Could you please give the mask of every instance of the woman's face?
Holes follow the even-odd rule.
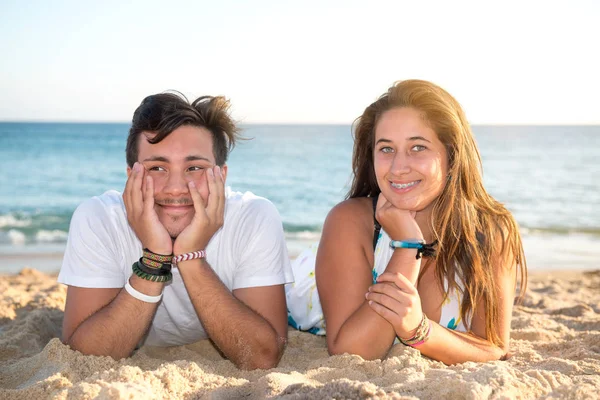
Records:
[[[432,203],[442,192],[447,181],[448,167],[448,160],[446,148],[438,138],[436,133],[425,122],[418,111],[412,108],[403,107],[390,109],[382,114],[375,128],[374,167],[378,185],[383,196],[393,205],[398,208],[418,212],[427,211]]]

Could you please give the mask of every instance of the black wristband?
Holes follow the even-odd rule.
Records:
[[[155,268],[151,266],[146,265],[143,261],[143,257],[142,259],[141,257],[137,264],[140,269],[144,272],[151,275],[163,276],[166,275],[171,272],[172,265],[170,264],[162,264],[160,268]]]
[[[132,266],[133,273],[137,276],[143,279],[152,281],[157,282],[167,282],[172,280],[172,274],[170,271],[166,271],[166,273],[160,269],[155,269],[149,268],[138,262],[135,262]]]
[[[417,252],[416,259],[420,259],[422,256],[425,257],[432,257],[432,258],[436,256],[436,251],[435,247],[438,243],[437,239],[435,241],[429,244],[424,243],[421,247],[417,249]]]

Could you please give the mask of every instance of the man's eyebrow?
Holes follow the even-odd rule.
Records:
[[[151,161],[158,162],[156,161],[161,162],[169,163],[170,161],[167,157],[161,156],[151,156],[143,160],[145,162],[153,162]],[[190,155],[185,158],[186,163],[187,162],[192,161],[206,161],[210,163],[212,163],[212,161],[205,157],[198,155]]]
[[[205,157],[197,155],[191,155],[186,157],[185,161],[208,161],[206,162],[212,163],[212,161]]]
[[[161,156],[152,156],[143,160],[144,162],[153,161],[165,162],[168,163],[169,161],[169,159],[165,157]]]

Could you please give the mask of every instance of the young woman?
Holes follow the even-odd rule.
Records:
[[[448,364],[502,359],[508,352],[511,318],[517,278],[521,279],[521,294],[526,285],[526,266],[521,240],[516,223],[508,210],[488,194],[483,187],[480,156],[468,122],[458,102],[443,89],[429,82],[417,80],[400,81],[366,109],[356,123],[353,159],[353,180],[347,199],[333,208],[326,219],[316,257],[315,275],[318,292],[311,291],[302,275],[310,276],[310,251],[301,255],[293,264],[297,283],[287,291],[292,326],[304,321],[300,329],[326,334],[330,354],[353,353],[368,359],[383,358],[394,343],[412,346],[424,355]]]

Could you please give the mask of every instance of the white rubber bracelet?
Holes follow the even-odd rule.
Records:
[[[159,302],[162,298],[162,292],[160,295],[156,296],[152,296],[146,295],[138,291],[130,285],[129,280],[128,280],[125,285],[124,287],[128,294],[129,294],[133,297],[141,301],[148,303],[155,303]]]

